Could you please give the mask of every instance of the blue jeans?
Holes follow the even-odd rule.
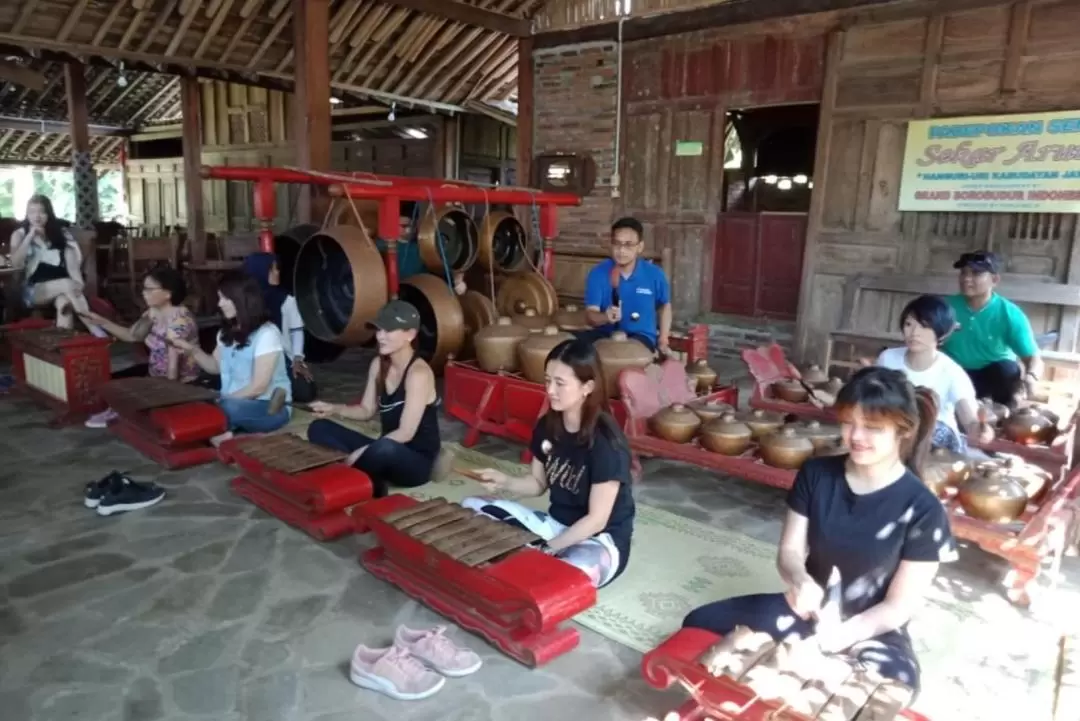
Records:
[[[782,593],[740,596],[704,605],[690,612],[683,621],[683,627],[700,628],[723,636],[728,634],[737,626],[745,626],[755,631],[769,634],[778,642],[791,633],[805,639],[814,634],[814,625],[797,617]],[[847,653],[883,677],[896,680],[910,687],[917,696],[919,690],[920,668],[907,631],[894,630],[855,645]]]
[[[228,419],[229,430],[253,433],[263,433],[277,430],[289,423],[289,415],[287,407],[272,415],[268,413],[269,405],[269,400],[223,398],[219,399],[219,406]]]

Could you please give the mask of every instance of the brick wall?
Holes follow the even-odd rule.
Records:
[[[747,318],[725,314],[705,314],[699,320],[708,326],[709,357],[741,359],[741,351],[775,342],[783,348],[788,357],[792,358],[792,346],[794,327],[794,322]]]
[[[607,247],[615,205],[611,195],[611,177],[615,171],[614,146],[616,115],[616,46],[612,43],[584,43],[534,52],[535,84],[534,154],[557,152],[587,153],[595,160],[597,181],[593,190],[580,207],[560,209],[559,246]]]

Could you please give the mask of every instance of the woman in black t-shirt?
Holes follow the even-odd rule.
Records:
[[[940,564],[956,555],[947,516],[940,502],[911,469],[920,469],[936,420],[936,399],[931,391],[913,388],[902,372],[878,367],[860,369],[840,392],[835,406],[849,455],[808,460],[801,469],[789,494],[777,564],[786,592],[731,598],[698,608],[685,617],[684,626],[702,628],[724,635],[741,625],[777,638],[805,638],[825,653],[846,652],[874,671],[919,691],[919,668],[906,626],[931,585]]]
[[[536,497],[550,491],[550,508],[546,514],[512,501],[484,498],[465,498],[463,505],[495,518],[527,528],[545,540],[544,550],[584,571],[598,588],[612,582],[625,568],[629,558],[635,508],[630,486],[630,446],[608,411],[595,350],[590,343],[570,339],[553,348],[545,363],[546,388],[550,409],[534,429],[530,450],[534,456],[528,476],[512,478],[497,470],[482,470],[479,477],[494,490],[521,497]]]

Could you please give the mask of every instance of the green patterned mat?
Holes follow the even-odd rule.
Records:
[[[644,653],[653,648],[679,628],[686,613],[699,605],[731,596],[781,590],[781,584],[774,565],[775,547],[739,534],[718,529],[639,503],[630,562],[624,574],[609,587],[600,591],[598,605],[574,619],[579,624],[623,645]],[[405,493],[420,500],[441,496],[452,502],[469,496],[488,494],[481,484],[453,473],[450,478]],[[511,474],[523,474],[526,468],[518,463],[499,460],[456,444],[447,444],[456,454],[455,466],[466,469],[497,468]],[[310,416],[297,411],[288,429],[302,434],[311,420]],[[377,436],[377,423],[348,423],[354,429]],[[526,505],[539,509],[547,508],[546,497],[525,500]]]

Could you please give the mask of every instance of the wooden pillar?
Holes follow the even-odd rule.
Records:
[[[534,76],[533,42],[531,38],[518,38],[518,102],[517,123],[516,174],[515,185],[523,187],[532,186],[531,172],[534,140]]]
[[[75,226],[81,229],[92,231],[98,216],[97,178],[90,151],[90,139],[88,125],[88,107],[86,97],[86,88],[83,64],[76,62],[70,62],[65,65],[65,75],[72,145],[72,165],[76,207]]]
[[[184,179],[186,207],[187,241],[190,245],[192,263],[200,264],[205,262],[207,249],[203,201],[203,181],[200,174],[202,147],[201,97],[200,83],[196,77],[181,77],[182,140]]]
[[[450,117],[444,117],[438,125],[433,161],[434,178],[456,179],[458,172],[458,164],[460,132],[460,119],[457,115]]]
[[[297,150],[297,167],[326,172],[331,172],[331,119],[329,53],[329,0],[292,0],[293,16],[295,71],[294,138]],[[328,207],[329,200],[324,188],[308,186],[301,189],[297,207],[298,223],[312,222],[321,223]]]

